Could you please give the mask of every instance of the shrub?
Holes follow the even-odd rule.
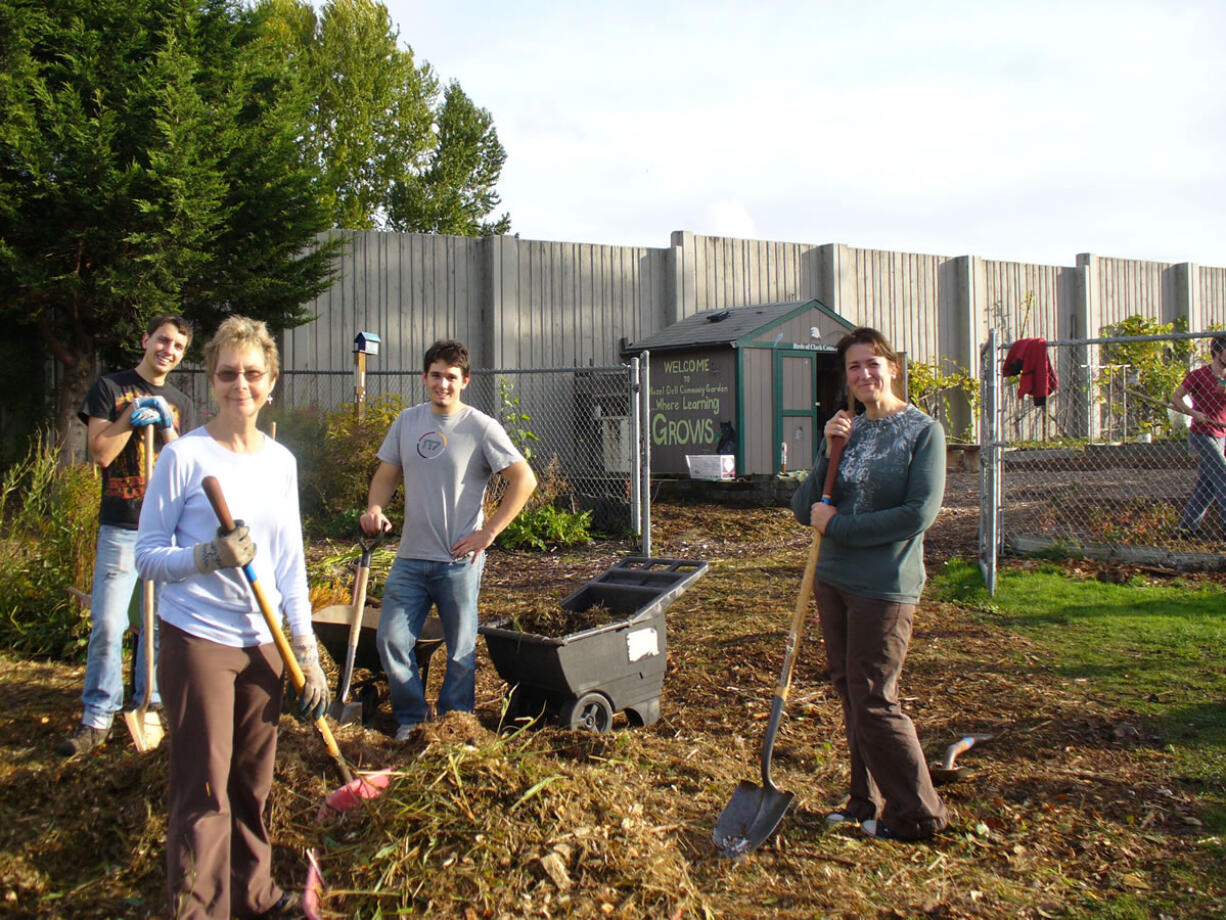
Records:
[[[278,439],[294,452],[298,460],[301,512],[313,530],[328,535],[351,537],[357,533],[357,519],[365,508],[371,478],[378,465],[377,452],[392,423],[404,407],[401,395],[393,394],[368,401],[361,421],[357,419],[352,402],[327,413],[316,409],[286,411],[278,414]],[[402,506],[402,496],[398,495],[385,511],[391,518]]]
[[[511,549],[525,547],[543,551],[555,546],[585,543],[590,541],[590,511],[575,513],[558,509],[551,505],[543,505],[520,513],[499,536],[499,545]]]
[[[507,549],[529,548],[542,550],[561,545],[574,545],[589,542],[591,538],[591,511],[576,512],[571,505],[572,490],[562,473],[556,454],[545,469],[538,476],[538,487],[520,513],[497,538],[497,545]],[[492,511],[505,488],[505,483],[493,484],[487,495],[486,510],[487,517]]]
[[[944,424],[951,438],[973,440],[975,420],[978,414],[979,382],[966,370],[948,359],[929,363],[909,361],[907,365],[907,379],[908,399],[930,416]],[[951,397],[958,395],[969,407],[970,423],[960,432],[948,431],[952,418],[952,408]]]
[[[1123,415],[1125,403],[1127,407],[1126,431],[1147,431],[1162,436],[1171,434],[1171,424],[1167,410],[1169,397],[1181,382],[1191,366],[1195,348],[1193,340],[1183,340],[1113,343],[1102,345],[1099,359],[1103,367],[1097,379],[1103,401],[1108,403],[1112,415]],[[1114,324],[1103,327],[1100,333],[1105,337],[1164,335],[1186,331],[1187,325],[1183,318],[1164,324],[1151,317],[1132,315]],[[1113,367],[1124,369],[1124,386],[1127,390],[1128,399],[1114,382]]]
[[[69,588],[89,589],[96,545],[100,484],[92,465],[82,463],[60,468],[55,442],[38,436],[32,441],[25,457],[10,468],[0,483],[0,522],[5,536],[0,541],[0,645],[28,654],[77,661],[84,659],[90,628],[90,617],[70,595]]]

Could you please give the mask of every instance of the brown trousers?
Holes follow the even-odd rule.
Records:
[[[860,820],[877,817],[901,838],[920,839],[941,830],[947,823],[945,806],[933,787],[913,722],[902,710],[898,700],[898,683],[910,642],[915,606],[852,595],[819,581],[814,586],[831,679],[842,702],[851,759],[851,787],[845,813]]]
[[[167,869],[171,917],[181,920],[218,920],[255,916],[271,908],[282,894],[271,875],[271,845],[263,814],[272,784],[281,696],[282,665],[274,644],[243,648],[228,647],[193,636],[163,621],[158,666],[158,679],[169,730]]]

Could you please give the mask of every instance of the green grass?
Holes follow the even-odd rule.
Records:
[[[1156,585],[1138,579],[1123,585],[1073,577],[1056,565],[1024,570],[1006,569],[999,573],[997,595],[990,598],[974,563],[954,559],[932,579],[935,597],[978,612],[996,626],[1015,632],[1041,645],[1045,651],[1044,667],[1057,678],[1073,682],[1096,699],[1140,715],[1176,756],[1179,771],[1192,782],[1204,784],[1213,830],[1226,831],[1226,651],[1226,589],[1215,583],[1192,584],[1177,580]]]

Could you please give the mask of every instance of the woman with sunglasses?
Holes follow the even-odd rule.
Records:
[[[328,706],[329,696],[312,629],[298,502],[296,461],[290,452],[260,432],[255,425],[278,377],[278,351],[264,323],[236,316],[226,319],[205,348],[206,363],[218,410],[214,419],[166,446],[144,499],[137,545],[137,564],[142,576],[166,583],[160,596],[161,642],[158,676],[169,732],[167,867],[171,915],[177,918],[269,918],[302,916],[298,894],[281,890],[272,877],[270,838],[263,818],[272,781],[282,694],[282,664],[270,633],[239,566],[251,563],[270,603],[289,621],[293,651],[307,679],[298,707],[301,714],[317,719]],[[216,476],[232,511],[243,519],[232,533],[223,533],[201,485],[204,476]]]

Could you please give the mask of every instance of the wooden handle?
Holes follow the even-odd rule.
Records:
[[[835,483],[842,454],[846,445],[846,439],[842,437],[835,437],[830,440],[829,446],[829,461],[823,486],[821,499],[829,505]]]
[[[138,708],[142,719],[151,702],[156,678],[155,667],[155,645],[154,641],[156,590],[153,580],[145,578],[142,588],[143,612],[141,637],[145,662],[145,686],[142,700]],[[155,444],[153,425],[146,425],[143,430],[145,490],[147,494],[153,473]]]
[[[289,672],[292,684],[296,692],[301,695],[305,686],[305,676],[282,629],[275,617],[271,606],[250,564],[246,564],[242,569],[267,625],[284,664]],[[218,519],[222,530],[227,533],[235,530],[235,523],[230,513],[218,480],[212,476],[206,476],[202,481],[202,487]],[[323,715],[313,721],[344,782],[351,782],[353,778]]]
[[[205,476],[202,482],[202,487],[219,521],[221,529],[226,533],[232,532],[236,526],[231,515],[219,482],[215,476]]]

